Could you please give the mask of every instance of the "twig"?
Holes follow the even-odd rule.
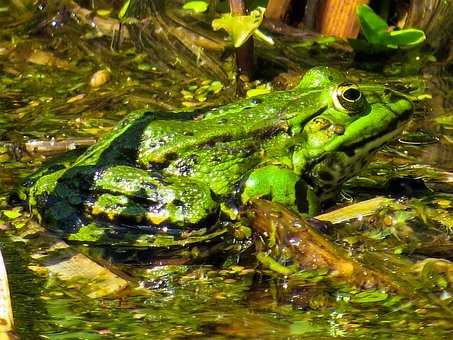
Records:
[[[240,47],[236,49],[236,60],[237,70],[239,74],[245,76],[249,79],[252,79],[254,74],[255,69],[254,56],[254,45],[253,38],[251,37]],[[229,4],[232,15],[246,15],[247,11],[245,4],[243,0],[229,0]]]
[[[289,9],[291,4],[291,0],[269,0],[267,5],[266,8],[266,17],[270,19],[278,21],[285,22],[287,18]]]
[[[1,252],[0,253],[0,337],[3,339],[10,339],[8,333],[13,331],[13,326],[14,326],[12,309],[11,304],[11,296],[10,294],[6,270]]]

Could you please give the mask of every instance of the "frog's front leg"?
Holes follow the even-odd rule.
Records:
[[[292,209],[311,215],[315,214],[319,207],[319,202],[312,188],[302,180],[300,176],[288,168],[284,168],[274,165],[269,165],[253,171],[248,178],[245,183],[243,192],[240,199],[245,203],[255,198],[268,198],[275,202],[280,203]]]

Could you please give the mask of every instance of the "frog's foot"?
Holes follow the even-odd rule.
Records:
[[[34,215],[38,217],[39,221],[44,223],[51,229],[62,235],[67,235],[77,230],[82,226],[87,223],[87,221],[80,206],[83,198],[78,188],[81,187],[80,183],[76,183],[76,179],[69,180],[65,180],[66,173],[66,169],[61,169],[45,175],[36,180],[34,184],[25,189],[26,194],[30,208]]]
[[[275,165],[270,165],[257,169],[252,172],[245,183],[244,189],[240,199],[245,203],[255,198],[267,198],[291,208],[296,211],[303,212],[310,214],[314,214],[318,210],[319,204],[311,187],[306,184],[298,175],[291,170],[286,168],[282,168]]]

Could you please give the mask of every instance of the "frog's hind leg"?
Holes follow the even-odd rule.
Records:
[[[116,165],[104,169],[97,177],[92,189],[94,200],[88,208],[92,216],[102,216],[111,221],[125,221],[132,226],[149,226],[150,232],[152,226],[164,229],[169,233],[171,228],[175,228],[180,231],[186,229],[196,229],[218,210],[218,203],[213,199],[211,190],[206,184],[187,177],[154,175],[146,170],[124,165]]]
[[[129,210],[125,210],[124,214],[136,214],[147,213],[147,218],[151,224],[158,225],[165,222],[175,225],[184,225],[197,223],[217,208],[217,203],[213,200],[210,188],[205,184],[188,177],[154,175],[146,170],[125,165],[117,165],[106,168],[98,176],[93,187],[93,192],[98,194],[92,213],[96,214],[97,208],[104,210],[103,205],[110,200],[115,200],[116,206],[121,206],[121,202],[128,202]]]
[[[143,234],[153,234],[160,233],[164,236],[171,236],[173,230],[180,234],[201,229],[207,225],[207,219],[218,211],[218,204],[213,198],[210,188],[206,185],[190,178],[153,176],[149,171],[126,165],[116,165],[102,168],[90,167],[77,167],[58,171],[40,178],[29,190],[29,201],[33,211],[50,228],[66,238],[81,241],[112,241],[116,237],[118,242],[123,243],[123,241],[134,243]],[[126,234],[133,239],[127,239]]]

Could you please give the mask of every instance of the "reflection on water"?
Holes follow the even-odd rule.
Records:
[[[420,308],[406,300],[390,299],[384,303],[350,304],[340,290],[329,290],[324,287],[289,287],[285,280],[261,276],[252,268],[179,267],[177,273],[165,266],[157,276],[151,268],[122,268],[136,286],[147,286],[149,290],[129,290],[111,298],[89,299],[82,293],[78,282],[66,283],[32,270],[30,266],[39,266],[24,243],[16,241],[12,230],[0,240],[10,279],[17,332],[23,338],[78,339],[187,338],[194,337],[279,338],[311,336],[421,337],[436,338],[451,333],[451,313],[447,304],[452,297],[445,295],[445,306]],[[231,98],[231,88],[217,94],[204,88],[203,82],[217,80],[208,74],[185,74],[180,71],[163,73],[141,51],[126,42],[121,53],[110,49],[113,40],[59,13],[59,27],[52,27],[52,16],[47,17],[45,12],[33,17],[29,12],[13,13],[11,2],[0,1],[0,76],[0,141],[21,144],[32,138],[44,140],[82,137],[97,138],[108,130],[130,110],[143,107],[168,110],[193,105],[218,104]],[[424,164],[440,170],[449,171],[453,170],[453,122],[447,118],[453,114],[452,77],[448,67],[439,63],[427,66],[423,73],[433,99],[421,104],[410,130],[424,129],[438,139],[437,143],[421,145],[397,144],[393,146],[401,157],[391,156],[405,165]],[[40,155],[13,154],[0,148],[0,208],[6,208],[7,195],[19,181],[39,166],[46,158]],[[105,67],[111,70],[112,78],[103,88],[93,89],[87,85],[92,74]],[[329,50],[330,63],[337,66],[354,65],[350,57],[338,56],[341,52]],[[187,94],[187,88],[199,88],[199,102]],[[308,53],[322,57],[324,52],[312,51]],[[288,44],[285,54],[291,56],[291,48]],[[292,71],[295,63],[287,64]],[[398,83],[399,76],[390,80]]]
[[[453,143],[445,138],[442,138],[439,143],[438,143],[424,147],[420,155],[420,161],[424,163],[430,164],[441,169],[448,170],[453,170]]]

